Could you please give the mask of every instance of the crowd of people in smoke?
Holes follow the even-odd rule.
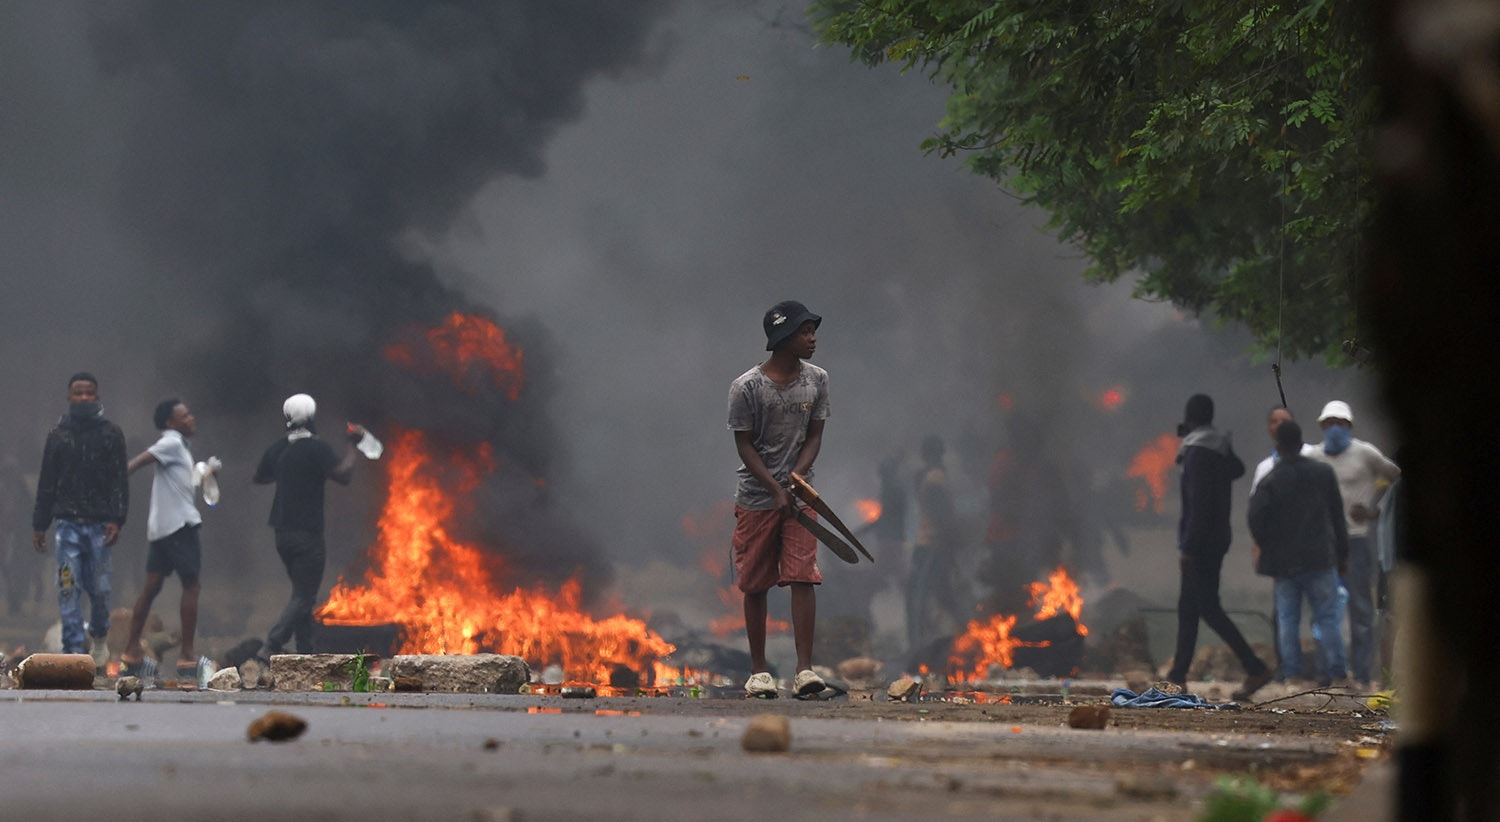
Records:
[[[152,420],[159,435],[155,444],[128,460],[122,427],[104,417],[98,378],[80,371],[67,379],[67,410],[47,436],[31,509],[31,546],[38,553],[54,552],[61,652],[92,655],[98,672],[104,673],[114,651],[123,676],[142,673],[150,648],[142,641],[151,607],[167,579],[175,574],[181,585],[178,678],[197,680],[200,662],[195,647],[202,558],[199,494],[210,507],[218,502],[217,474],[223,466],[216,457],[195,462],[188,443],[198,430],[196,418],[184,400],[173,396],[156,404]],[[275,532],[276,548],[292,584],[292,596],[264,643],[255,642],[262,658],[280,652],[295,638],[298,652],[312,651],[312,612],[324,570],[323,514],[325,482],[349,483],[358,450],[351,446],[341,458],[315,432],[316,402],[307,394],[296,394],[282,404],[286,433],[266,450],[252,481],[276,486],[269,522]],[[146,526],[145,582],[131,611],[124,647],[109,647],[115,546],[131,508],[128,478],[148,465],[154,469]],[[3,472],[7,560],[19,549],[15,525],[24,519],[25,480],[9,459]],[[29,574],[14,572],[23,563],[13,562],[7,566],[8,604],[13,616],[30,597]],[[369,453],[373,440],[361,425],[348,425],[349,439]]]
[[[1200,621],[1208,625],[1237,657],[1247,676],[1232,698],[1246,700],[1276,677],[1303,685],[1302,601],[1310,606],[1319,686],[1369,687],[1389,666],[1388,651],[1378,663],[1377,586],[1383,611],[1384,572],[1391,570],[1390,524],[1376,530],[1375,520],[1390,517],[1399,468],[1374,445],[1353,437],[1354,413],[1343,400],[1329,401],[1318,416],[1322,442],[1309,444],[1288,409],[1278,406],[1266,417],[1273,449],[1255,468],[1248,506],[1254,571],[1273,580],[1276,661],[1259,657],[1220,603],[1221,570],[1232,539],[1233,485],[1247,473],[1229,434],[1214,425],[1214,401],[1203,393],[1189,398],[1178,430],[1181,510],[1176,537],[1180,569],[1175,652],[1165,680],[1185,691],[1194,661]],[[869,632],[877,621],[870,607],[882,589],[898,585],[903,596],[907,662],[941,664],[947,646],[976,613],[1023,613],[1028,584],[1064,557],[1098,582],[1107,581],[1098,529],[1083,527],[1070,509],[1062,473],[1037,454],[1042,439],[1022,430],[995,456],[989,476],[989,519],[981,552],[963,527],[941,437],[928,435],[920,444],[921,466],[910,472],[897,454],[880,463],[879,516],[865,527],[885,563],[841,579],[828,598],[835,614],[848,613]],[[790,587],[798,657],[795,693],[804,697],[823,689],[812,667],[814,587],[823,581],[813,539],[788,512],[796,503],[783,487],[791,471],[810,475],[830,412],[827,372],[810,364],[822,318],[795,301],[775,305],[762,319],[772,357],[744,374],[731,386],[729,422],[742,463],[733,542],[754,672],[746,688],[754,696],[776,695],[765,654],[766,593],[777,585]],[[1383,529],[1388,538],[1378,561],[1371,535]],[[916,501],[916,526],[908,538],[909,499]],[[1345,653],[1341,613],[1348,607],[1349,647]]]

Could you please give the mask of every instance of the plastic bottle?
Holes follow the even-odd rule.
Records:
[[[383,453],[383,444],[372,434],[366,429],[359,440],[355,443],[355,447],[368,459],[373,460],[378,460]],[[352,433],[354,426],[350,424],[349,429]]]

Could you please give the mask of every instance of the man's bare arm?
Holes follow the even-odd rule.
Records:
[[[776,507],[786,516],[796,516],[796,502],[790,493],[778,483],[763,462],[751,439],[751,431],[733,431],[738,456],[755,479],[768,489],[776,503]]]
[[[138,470],[148,464],[157,463],[158,461],[154,455],[149,450],[143,452],[130,460],[127,466],[127,474],[132,475]]]

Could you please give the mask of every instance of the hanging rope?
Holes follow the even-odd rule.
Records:
[[[1282,345],[1285,297],[1284,291],[1285,247],[1286,221],[1285,203],[1288,181],[1287,170],[1283,168],[1283,185],[1280,198],[1280,229],[1278,237],[1278,326],[1276,359],[1272,366],[1282,407],[1289,408],[1286,398],[1282,381]]]

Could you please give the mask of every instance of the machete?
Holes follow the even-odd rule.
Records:
[[[841,533],[843,537],[872,563],[874,559],[853,533],[832,510],[813,487],[793,471],[790,475],[791,489],[796,496],[821,515]]]

